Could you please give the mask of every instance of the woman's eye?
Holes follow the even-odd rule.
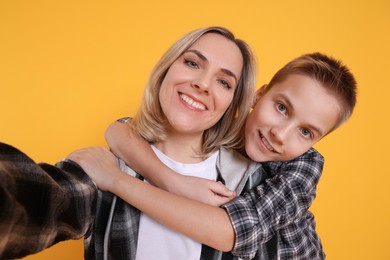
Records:
[[[219,80],[220,84],[224,87],[228,89],[231,89],[231,87],[228,81],[224,80]]]
[[[312,138],[312,134],[311,131],[305,128],[303,128],[302,127],[301,132],[303,136],[308,138]]]
[[[277,106],[277,108],[280,112],[285,113],[287,112],[287,109],[285,105],[281,103],[278,103]]]
[[[190,67],[195,68],[199,68],[198,64],[194,61],[186,59],[185,58],[184,63]]]

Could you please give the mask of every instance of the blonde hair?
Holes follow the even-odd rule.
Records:
[[[252,52],[249,46],[242,40],[235,38],[234,34],[225,28],[221,27],[208,27],[192,31],[182,37],[170,47],[157,63],[151,73],[145,89],[143,98],[140,109],[130,124],[141,136],[151,143],[164,140],[166,137],[166,127],[168,123],[166,118],[161,108],[159,97],[159,91],[164,78],[171,65],[189,48],[203,35],[207,33],[215,33],[223,36],[235,43],[240,50],[243,57],[243,66],[242,71],[232,102],[223,116],[214,126],[204,131],[201,151],[198,151],[201,156],[205,156],[222,146],[235,149],[240,148],[243,142],[242,129],[252,101],[253,92],[256,81],[256,63]]]

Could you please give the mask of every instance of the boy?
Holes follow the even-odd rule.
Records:
[[[299,57],[288,64],[275,74],[269,85],[262,88],[256,94],[256,105],[248,117],[245,130],[245,153],[253,160],[262,163],[252,175],[244,177],[248,188],[252,188],[241,196],[219,208],[192,202],[144,185],[134,178],[130,178],[114,170],[115,166],[107,150],[84,150],[69,157],[77,161],[96,181],[100,188],[112,192],[158,221],[167,226],[214,248],[225,251],[231,250],[234,255],[247,259],[255,257],[263,259],[325,259],[320,240],[316,234],[314,218],[308,209],[315,197],[316,186],[322,173],[323,157],[310,147],[338,127],[350,117],[356,102],[356,83],[352,74],[338,61],[319,53],[314,53]],[[138,153],[131,153],[134,143],[127,141],[135,138],[118,138],[110,143],[110,147],[134,169],[159,186],[179,194],[196,194],[196,191],[187,191],[188,187],[200,187],[199,182],[206,182],[211,189],[220,189],[209,182],[192,178],[189,186],[177,185],[177,179],[188,178],[173,174],[157,161],[151,161],[152,155],[141,141],[136,139]],[[157,169],[162,170],[167,174],[153,174]],[[115,130],[115,136],[121,131],[123,136],[127,130]],[[202,197],[197,200],[210,201],[215,200]],[[148,158],[148,162],[143,162],[142,158]]]

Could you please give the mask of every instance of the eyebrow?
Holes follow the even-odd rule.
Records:
[[[287,96],[283,94],[279,94],[282,99],[286,102],[288,107],[289,107],[293,110],[294,110],[294,106],[293,106],[291,101],[290,100]],[[313,125],[309,124],[307,124],[307,127],[318,133],[321,136],[323,136],[324,133],[317,127]]]
[[[208,62],[208,60],[202,53],[197,50],[193,49],[190,49],[186,51],[186,53],[189,52],[194,53],[196,55],[202,60],[206,62]],[[235,79],[236,83],[238,83],[238,79],[236,75],[230,70],[229,69],[221,68],[221,71],[228,75],[229,76],[233,77]]]

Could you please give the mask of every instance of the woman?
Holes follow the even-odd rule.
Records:
[[[155,228],[154,223],[136,209],[109,192],[96,192],[96,187],[77,165],[68,160],[59,163],[56,167],[45,164],[36,164],[27,156],[11,146],[0,144],[0,176],[10,180],[0,186],[8,211],[2,211],[1,220],[0,258],[18,258],[44,249],[62,240],[79,238],[85,236],[85,258],[90,259],[128,259],[153,257],[158,254],[158,259],[176,259],[198,259],[211,252],[197,242],[159,226]],[[223,179],[216,170],[217,159],[222,151],[221,147],[237,148],[241,142],[240,132],[250,105],[255,82],[255,62],[250,48],[225,28],[217,27],[209,27],[190,32],[177,41],[162,57],[151,73],[140,110],[131,123],[135,130],[152,144],[156,153],[164,160],[170,162],[180,173],[192,175],[201,172],[209,172],[206,178],[215,179]],[[121,168],[130,174],[136,173],[120,161]],[[157,248],[161,242],[174,241],[173,245]],[[228,183],[233,187],[239,184],[240,178]],[[160,230],[158,235],[147,235],[150,230]],[[185,244],[189,246],[189,250],[181,250]],[[188,172],[187,168],[191,169],[196,168],[196,172]],[[160,238],[150,245],[152,238]],[[167,240],[164,235],[171,236]],[[152,252],[156,248],[161,251]]]
[[[139,112],[131,122],[132,127],[151,144],[159,159],[182,174],[215,180],[219,178],[216,166],[220,147],[238,148],[241,143],[241,130],[251,103],[255,80],[254,60],[249,47],[226,29],[218,27],[209,27],[191,32],[175,43],[163,56],[153,70],[145,90],[144,98]],[[202,254],[206,253],[198,242],[166,228],[111,194],[103,192],[98,198],[98,204],[94,229],[87,239],[87,258],[100,258],[105,254],[116,259],[123,255],[138,259],[200,259]],[[121,162],[122,169],[132,175],[137,174]],[[76,156],[83,156],[80,150],[68,158],[80,161]]]

